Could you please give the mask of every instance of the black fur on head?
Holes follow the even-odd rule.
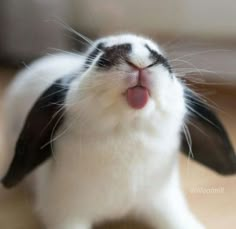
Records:
[[[119,64],[120,62],[128,59],[128,55],[132,50],[132,45],[128,43],[124,44],[116,45],[109,47],[103,48],[103,53],[99,59],[96,63],[96,65],[103,69],[108,69]]]
[[[97,56],[102,53],[102,54],[96,62],[96,66],[99,66],[98,70],[108,70],[113,67],[118,65],[123,62],[130,63],[129,56],[131,54],[132,50],[132,44],[128,43],[121,44],[108,47],[107,48],[103,42],[97,44],[95,48],[91,51],[86,59],[85,64],[85,69],[88,69],[89,67]],[[160,64],[167,68],[170,73],[172,73],[172,70],[170,65],[167,59],[162,55],[158,53],[154,50],[150,48],[147,44],[144,44],[145,48],[147,48],[150,53],[150,57],[153,61],[153,63],[146,67],[149,67]]]

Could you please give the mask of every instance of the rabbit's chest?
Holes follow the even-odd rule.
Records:
[[[134,196],[147,186],[153,179],[155,177],[157,183],[162,180],[164,175],[169,168],[168,167],[170,160],[172,156],[172,152],[166,152],[157,139],[149,136],[138,137],[106,138],[98,140],[93,139],[89,140],[81,139],[76,142],[70,143],[66,150],[59,155],[59,160],[61,163],[61,176],[68,176],[63,179],[72,182],[71,186],[76,186],[87,194],[96,190],[98,196],[98,191],[107,198],[110,196],[113,200],[117,193],[117,197],[122,193]]]
[[[51,205],[60,207],[65,206],[72,206],[75,211],[81,209],[81,206],[86,206],[83,210],[83,214],[89,214],[99,218],[104,217],[108,215],[121,216],[125,214],[137,204],[145,195],[144,193],[149,190],[160,187],[162,183],[166,180],[170,164],[170,159],[173,155],[173,153],[161,151],[160,144],[158,147],[158,142],[151,138],[125,138],[108,138],[98,141],[81,139],[76,142],[62,141],[55,148],[57,155],[51,176],[51,193],[50,197]],[[63,200],[57,201],[57,195],[63,196]],[[95,206],[100,206],[99,211]]]

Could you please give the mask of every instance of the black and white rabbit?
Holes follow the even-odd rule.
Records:
[[[191,147],[183,137],[183,126],[187,124],[192,140],[192,148],[194,159],[222,174],[232,174],[236,172],[236,156],[226,133],[218,118],[202,100],[176,77],[168,61],[157,44],[146,38],[130,34],[104,37],[95,41],[83,56],[74,54],[61,54],[41,59],[20,72],[6,94],[4,113],[4,144],[5,160],[1,164],[2,183],[6,187],[12,187],[33,171],[36,196],[36,209],[43,223],[50,229],[87,229],[97,222],[110,219],[115,219],[128,215],[140,217],[155,228],[172,229],[199,229],[204,227],[194,216],[188,208],[180,186],[178,167],[178,155],[180,146],[186,154]],[[200,127],[201,131],[188,124],[188,120]]]

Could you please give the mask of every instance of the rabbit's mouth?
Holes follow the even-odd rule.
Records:
[[[130,88],[129,87],[126,93],[126,98],[129,105],[131,107],[134,109],[141,109],[147,104],[149,97],[149,93],[148,89],[142,86],[138,85],[137,86]]]
[[[152,77],[148,69],[143,68],[137,68],[137,66],[133,73],[129,78],[128,76],[128,87],[125,93],[126,99],[130,107],[134,109],[140,109],[144,108],[147,103],[150,96],[151,96],[150,89],[152,82],[151,77],[152,79]]]

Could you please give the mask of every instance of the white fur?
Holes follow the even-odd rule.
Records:
[[[183,87],[173,74],[172,75],[160,64],[149,69],[151,98],[143,109],[137,110],[130,108],[123,94],[137,76],[127,64],[123,63],[114,69],[103,71],[97,71],[93,65],[85,72],[79,76],[79,70],[86,58],[70,54],[44,58],[35,63],[20,74],[7,93],[5,107],[5,140],[7,152],[13,152],[13,148],[24,122],[27,113],[39,95],[56,79],[71,73],[78,74],[78,78],[72,83],[66,99],[66,108],[65,121],[54,143],[54,157],[46,163],[35,173],[37,210],[42,220],[49,229],[89,229],[93,223],[109,219],[116,219],[131,214],[137,217],[141,217],[156,228],[172,229],[197,229],[204,228],[195,218],[188,208],[183,196],[179,183],[178,161],[177,157],[180,140],[180,131],[186,113],[183,94]],[[137,67],[144,67],[151,64],[148,51],[144,46],[145,42],[159,53],[161,53],[160,48],[153,42],[145,38],[132,35],[120,35],[103,38],[95,43],[102,41],[108,46],[125,43],[132,43],[132,51],[130,59]]]

